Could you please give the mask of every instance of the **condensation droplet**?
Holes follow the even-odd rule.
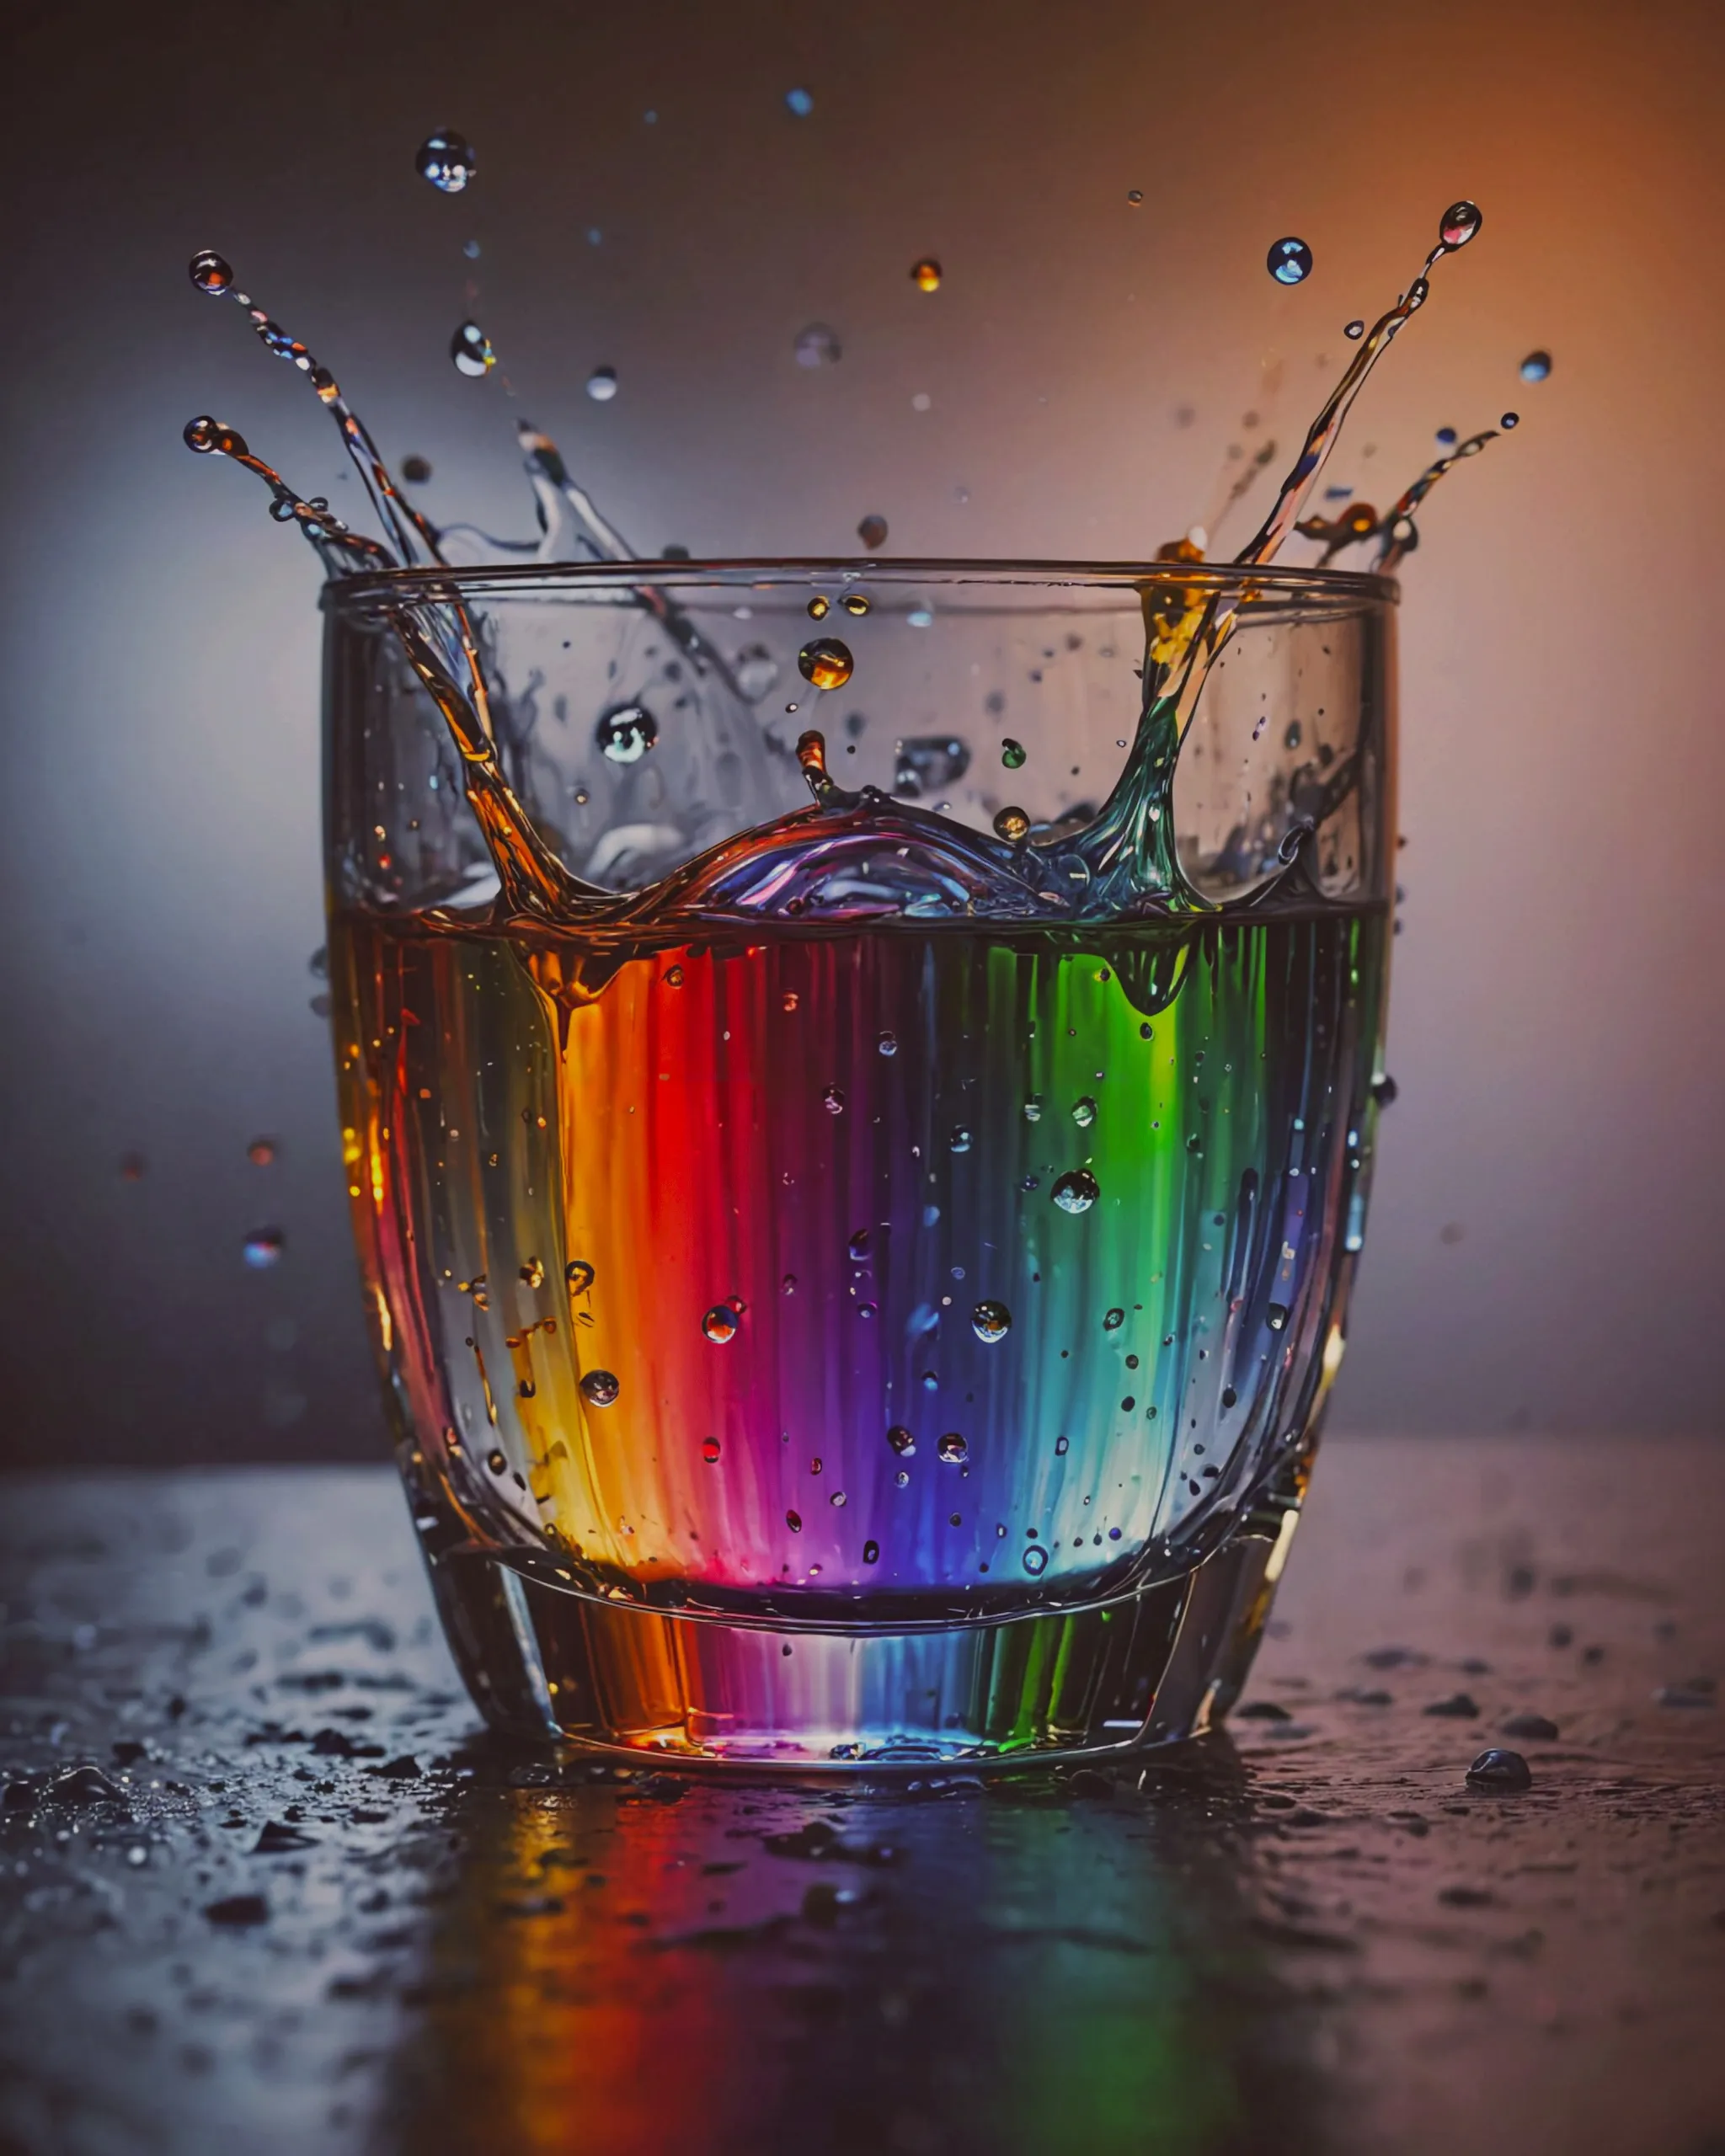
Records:
[[[799,1513],[793,1509],[787,1510],[785,1518],[787,1526],[793,1533],[801,1533],[803,1523]]]
[[[593,1369],[584,1374],[579,1382],[579,1390],[585,1399],[592,1406],[606,1407],[615,1403],[620,1394],[620,1383],[616,1375],[608,1370]]]
[[[1519,414],[1514,411],[1507,411],[1501,415],[1499,424],[1506,431],[1514,430],[1519,423]]]
[[[440,129],[425,138],[415,153],[415,168],[421,176],[442,192],[453,195],[462,191],[477,175],[477,161],[472,147],[461,135],[451,130]]]
[[[1007,1305],[997,1300],[986,1299],[977,1302],[973,1310],[971,1321],[973,1331],[980,1340],[988,1343],[995,1343],[1005,1337],[1012,1325],[1011,1313]]]
[[[847,645],[835,638],[820,638],[811,641],[798,652],[798,667],[804,678],[819,690],[827,691],[841,687],[851,680],[854,669],[854,659]]]
[[[427,483],[433,476],[433,467],[430,461],[423,456],[410,453],[402,458],[399,467],[400,475],[403,480],[410,484],[417,485]]]
[[[877,1541],[870,1540],[864,1543],[862,1558],[865,1564],[873,1565],[878,1561],[879,1556],[879,1546]]]
[[[614,763],[628,765],[638,762],[654,746],[659,731],[657,720],[643,705],[633,703],[615,707],[603,714],[595,726],[595,741],[606,757]]]
[[[1054,1203],[1065,1212],[1076,1214],[1087,1212],[1099,1197],[1099,1186],[1094,1176],[1087,1170],[1079,1168],[1060,1177],[1053,1187],[1051,1194]]]
[[[566,1263],[565,1278],[570,1294],[583,1294],[591,1288],[595,1276],[594,1267],[585,1261],[575,1259]]]
[[[824,619],[830,610],[830,601],[823,595],[816,595],[808,601],[806,611],[810,618],[818,621]]]
[[[811,93],[804,87],[793,87],[785,93],[784,102],[788,109],[793,115],[799,118],[809,116],[814,108],[814,99]]]
[[[968,1445],[964,1437],[958,1432],[948,1432],[939,1437],[937,1445],[937,1455],[943,1463],[955,1465],[962,1464],[968,1460]]]
[[[1304,241],[1295,237],[1290,236],[1276,240],[1268,251],[1266,263],[1270,274],[1279,283],[1291,286],[1304,281],[1311,271],[1313,262],[1311,250]]]
[[[952,1130],[949,1140],[949,1150],[955,1154],[969,1153],[973,1142],[973,1134],[968,1127],[958,1124]]]
[[[1145,199],[1142,190],[1135,188],[1128,190],[1126,200],[1134,206],[1140,205]]]

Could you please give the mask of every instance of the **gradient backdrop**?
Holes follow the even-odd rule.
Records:
[[[544,423],[632,537],[718,553],[850,551],[858,515],[881,510],[902,553],[1132,557],[1206,512],[1231,444],[1294,436],[1343,358],[1341,324],[1399,291],[1453,196],[1477,198],[1487,225],[1367,392],[1337,474],[1379,500],[1423,462],[1439,424],[1470,430],[1519,406],[1523,428],[1445,487],[1403,579],[1404,905],[1389,1060],[1397,1079],[1338,1419],[1376,1429],[1654,1431],[1717,1427],[1725,1362],[1716,1248],[1723,1232],[1720,631],[1725,12],[1712,5],[1019,4],[891,0],[600,8],[306,4],[34,8],[13,29],[6,488],[3,1448],[14,1460],[335,1457],[382,1446],[344,1214],[327,1046],[307,960],[320,942],[316,569],[239,476],[184,452],[182,423],[213,409],[309,492],[355,493],[314,401],[184,274],[203,244],[337,371],[390,451],[432,460],[431,513],[526,526],[511,420]],[[440,122],[471,136],[482,176],[462,198],[440,198],[410,168],[415,143]],[[459,378],[446,344],[468,311],[495,340],[509,382]],[[1264,275],[1266,244],[1290,231],[1313,245],[1316,274],[1291,292]],[[801,370],[792,344],[812,319],[838,333],[839,365]],[[242,1241],[264,1222],[288,1236],[276,1270],[248,1273]],[[1535,345],[1555,355],[1548,382],[1523,385],[1516,363]],[[932,300],[905,274],[924,251],[947,266]],[[607,406],[582,393],[597,362],[622,379]]]

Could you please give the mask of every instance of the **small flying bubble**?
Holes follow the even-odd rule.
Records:
[[[1520,362],[1519,371],[1523,380],[1530,382],[1540,382],[1548,378],[1551,371],[1552,361],[1549,352],[1541,350],[1529,353]]]
[[[585,386],[587,395],[594,401],[601,403],[611,401],[618,392],[618,379],[615,368],[608,365],[597,366],[590,374]]]
[[[1288,286],[1296,285],[1305,280],[1313,268],[1313,259],[1311,248],[1303,240],[1291,236],[1279,239],[1268,248],[1266,262],[1270,275],[1279,283]]]
[[[472,147],[462,136],[451,129],[439,129],[426,138],[415,153],[415,168],[421,176],[442,192],[454,194],[462,191],[477,175],[477,161]]]
[[[854,668],[853,656],[846,644],[835,638],[819,638],[804,646],[798,654],[798,667],[804,678],[819,690],[828,691],[844,686],[851,679]]]
[[[785,92],[784,101],[787,109],[793,115],[799,118],[809,116],[814,108],[814,99],[811,93],[805,88],[798,86]]]
[[[813,370],[838,363],[842,357],[842,347],[837,335],[829,325],[817,322],[808,324],[798,334],[793,343],[793,353],[796,362],[801,367]]]
[[[864,516],[857,526],[857,536],[866,548],[876,552],[885,543],[889,531],[887,520],[879,515],[871,514]]]
[[[451,339],[450,347],[451,357],[458,371],[472,378],[483,377],[496,363],[494,351],[487,336],[475,323],[468,319],[460,324]]]
[[[243,1246],[243,1260],[248,1268],[258,1270],[271,1269],[279,1263],[285,1250],[286,1238],[281,1230],[273,1227],[266,1227],[255,1231],[247,1238]]]
[[[938,290],[943,281],[943,269],[938,260],[932,257],[923,257],[912,264],[909,275],[919,291],[931,294]]]
[[[232,287],[234,273],[226,260],[212,250],[205,249],[194,255],[189,265],[189,276],[200,290],[211,296],[225,296]]]
[[[1501,415],[1499,424],[1506,431],[1514,430],[1519,423],[1519,414],[1513,411],[1506,411]]]
[[[1452,204],[1444,213],[1440,221],[1439,237],[1445,249],[1453,251],[1466,244],[1476,236],[1482,221],[1482,213],[1476,204],[1462,199]]]
[[[971,1315],[972,1328],[976,1337],[986,1343],[993,1344],[1003,1338],[1010,1329],[1012,1320],[1010,1310],[1003,1303],[991,1299],[983,1299],[975,1304]]]
[[[658,736],[658,723],[645,707],[637,703],[617,707],[602,715],[595,728],[595,742],[606,758],[616,764],[628,765],[638,762],[654,746]]]
[[[620,1394],[620,1382],[613,1373],[603,1369],[592,1369],[585,1374],[579,1382],[579,1389],[584,1397],[591,1406],[606,1407],[615,1403]]]
[[[702,1320],[702,1330],[707,1340],[714,1344],[726,1344],[734,1338],[740,1328],[738,1315],[729,1306],[720,1303],[708,1310]]]
[[[1362,319],[1355,318],[1344,325],[1344,335],[1350,340],[1356,341],[1365,335],[1365,323]]]

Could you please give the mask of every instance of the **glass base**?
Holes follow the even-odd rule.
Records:
[[[1263,1630],[1298,1514],[1295,1508],[1254,1513],[1225,1545],[1184,1576],[1104,1604],[919,1630],[824,1630],[667,1613],[557,1588],[472,1550],[449,1550],[432,1559],[431,1572],[450,1641],[475,1701],[494,1728],[523,1737],[554,1740],[601,1753],[719,1768],[846,1773],[962,1762],[970,1765],[1115,1757],[1194,1736],[1218,1722],[1238,1697]]]

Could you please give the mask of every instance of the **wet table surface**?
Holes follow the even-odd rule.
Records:
[[[1275,1628],[1231,1731],[1124,1771],[981,1781],[959,1772],[850,1792],[729,1788],[510,1748],[483,1735],[441,1646],[400,1497],[387,1471],[318,1470],[10,1480],[0,1530],[5,1647],[0,1873],[0,2150],[6,2156],[365,2151],[923,2152],[1551,2151],[1725,2152],[1725,1751],[1716,1683],[1725,1673],[1725,1444],[1508,1440],[1333,1443],[1291,1557]],[[1469,1790],[1466,1769],[1493,1742],[1524,1753],[1535,1783],[1519,1796]]]

